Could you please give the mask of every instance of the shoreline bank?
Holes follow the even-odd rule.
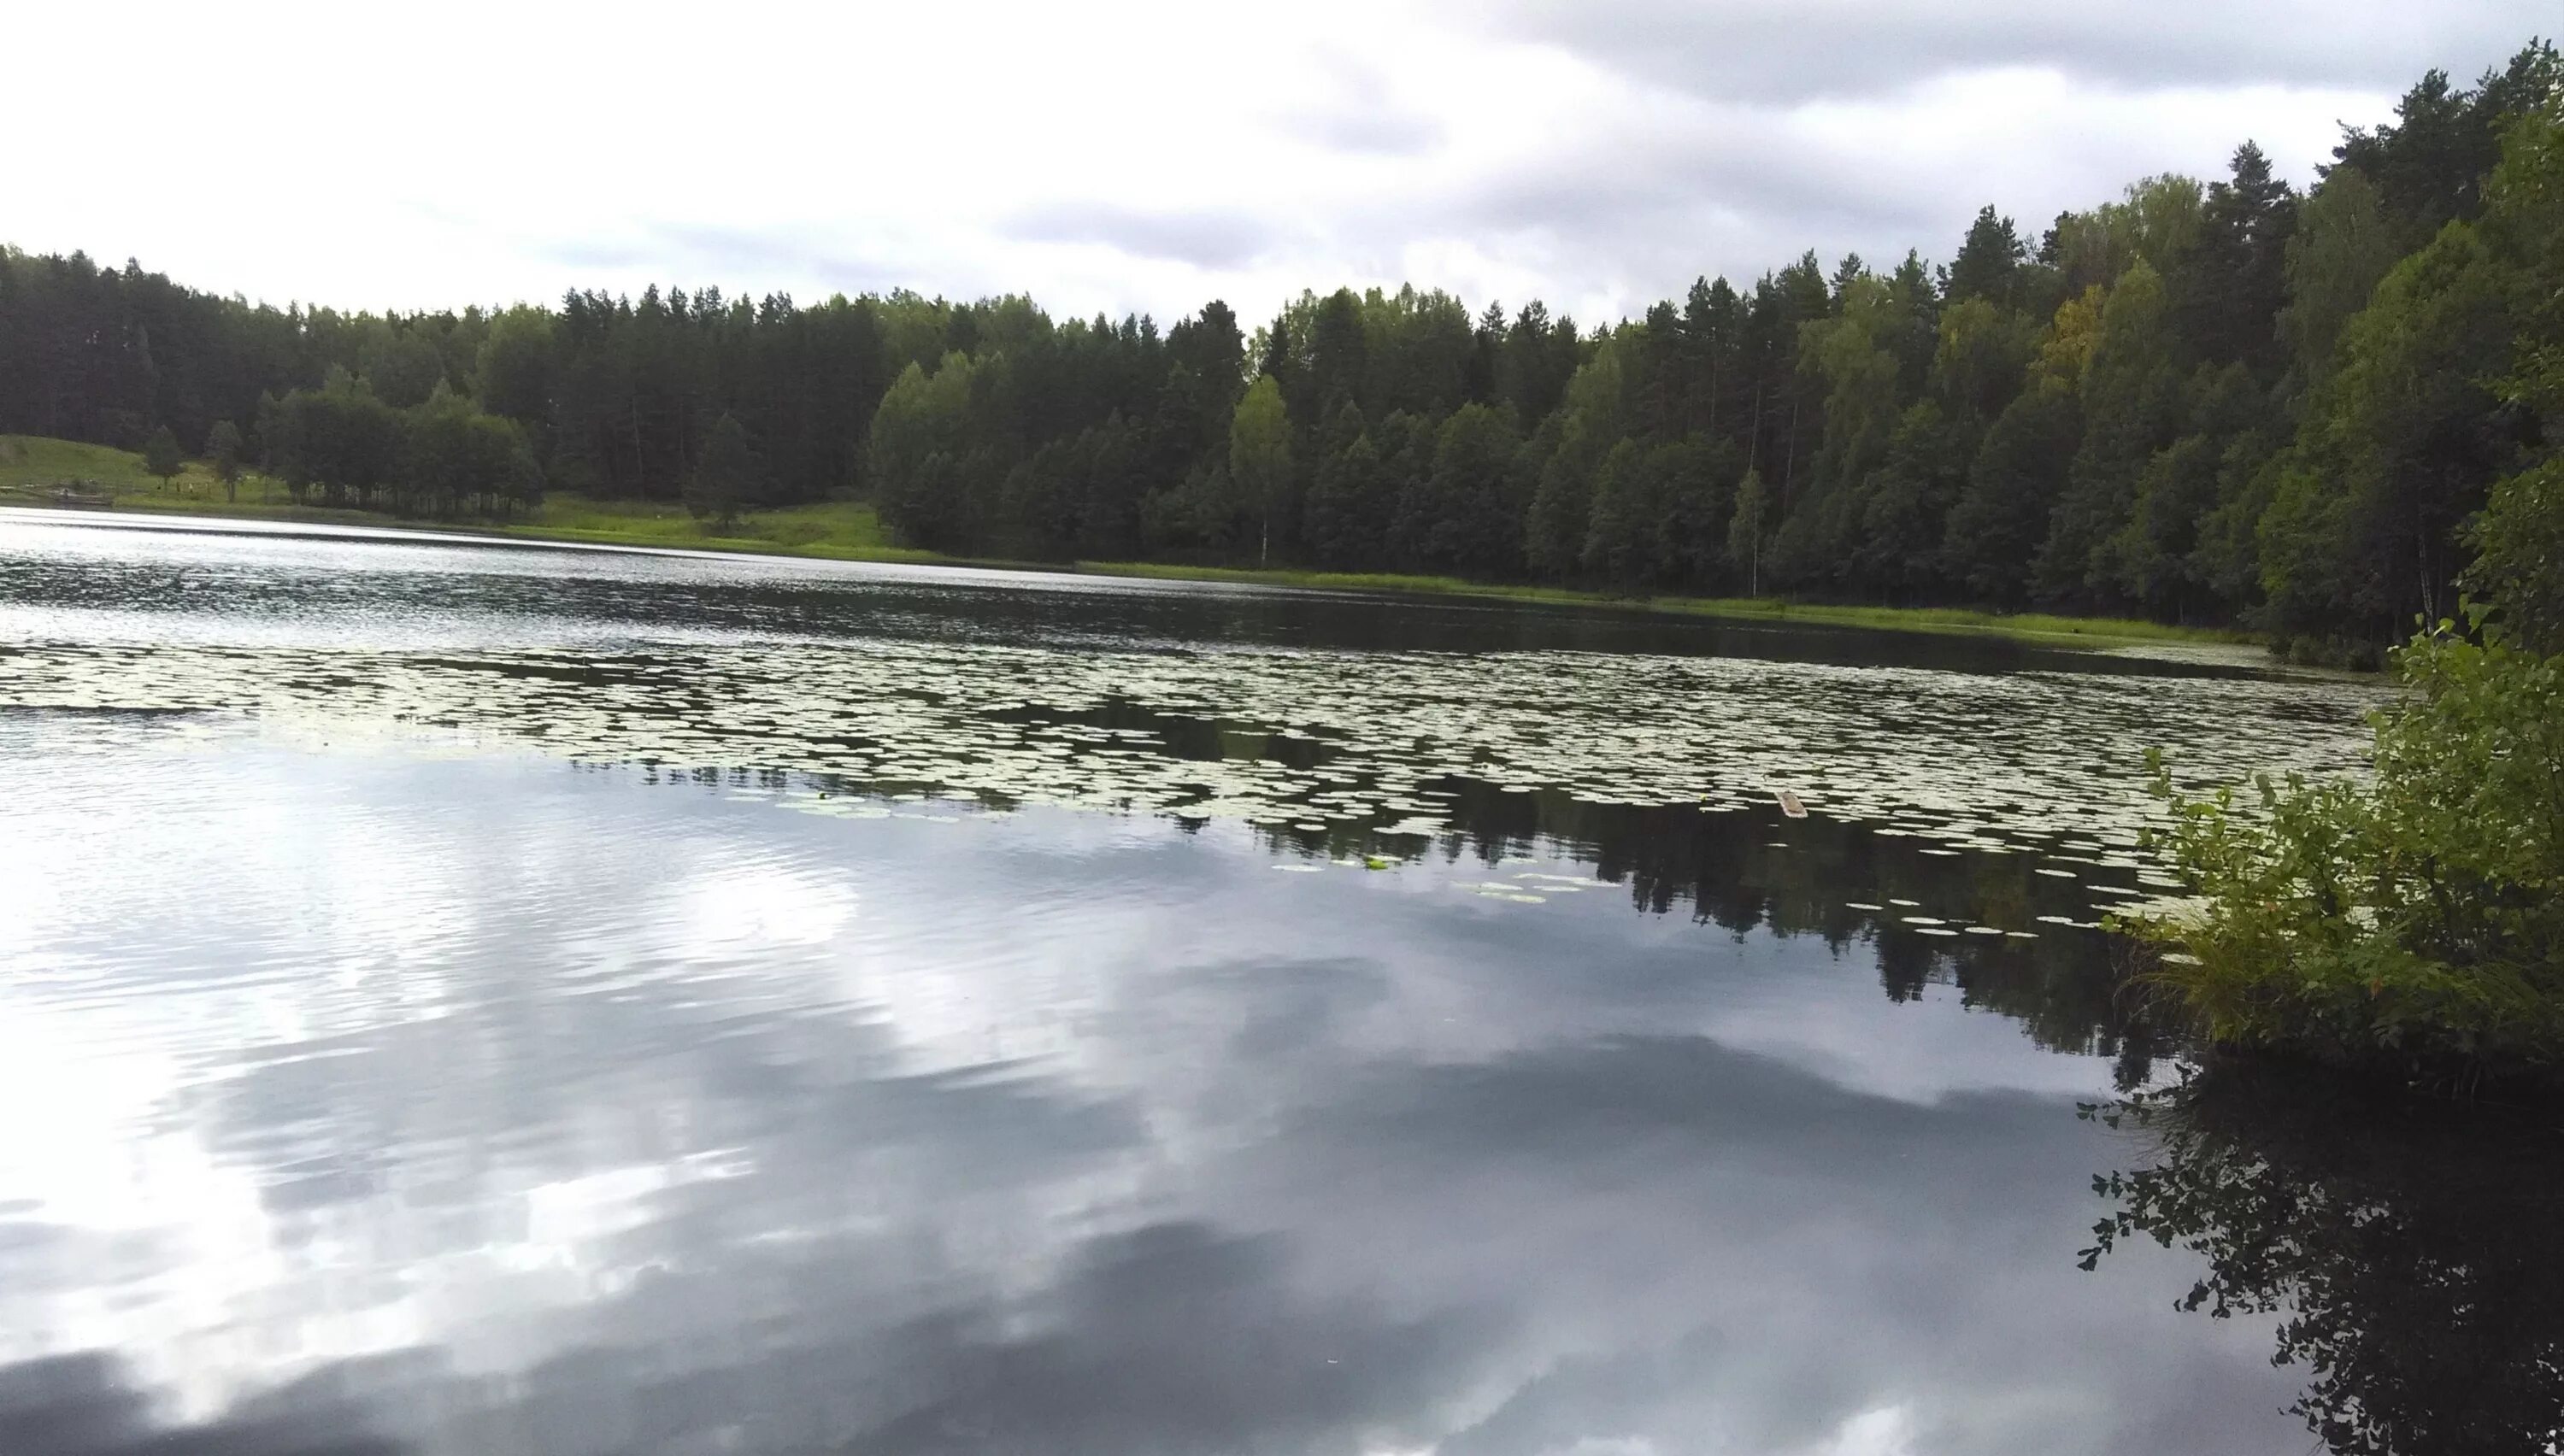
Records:
[[[268,502],[205,500],[180,494],[118,493],[104,510],[130,515],[351,526],[426,537],[513,541],[889,564],[939,565],[1131,579],[1187,581],[1398,596],[1444,597],[1655,613],[1752,623],[1830,626],[2103,646],[2178,643],[2212,646],[2259,646],[2263,639],[2240,630],[2187,627],[2136,620],[1994,612],[1968,608],[1855,606],[1758,598],[1631,597],[1576,588],[1472,581],[1454,577],[1148,562],[1090,561],[1057,562],[970,557],[893,545],[881,540],[869,507],[853,503],[797,508],[748,517],[778,535],[748,531],[718,536],[680,511],[558,497],[540,510],[567,507],[572,520],[439,525],[365,510]],[[80,516],[102,509],[0,490],[0,504]]]

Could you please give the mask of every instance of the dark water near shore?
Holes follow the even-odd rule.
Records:
[[[2346,1395],[2406,1449],[2541,1450],[2560,1316],[2543,1133],[2325,1121],[2223,1089],[2145,1122],[2076,1112],[2174,1079],[2184,1049],[2114,993],[2104,912],[2173,889],[2141,849],[2143,748],[2164,744],[2191,780],[2354,764],[2370,687],[2272,676],[2245,654],[2095,655],[1985,641],[1678,621],[1627,614],[912,569],[85,526],[0,517],[0,1452],[2303,1452]],[[2151,1169],[2184,1222],[2168,1248],[2135,1226],[2083,1270],[2095,1221],[2130,1203],[2094,1176]],[[2231,1317],[2174,1308],[2206,1280]]]

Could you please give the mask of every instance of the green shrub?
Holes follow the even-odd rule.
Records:
[[[2122,923],[2162,952],[2143,978],[2187,1008],[2214,1042],[2244,1047],[2281,1047],[2340,1062],[2401,1058],[2476,1074],[2552,1070],[2564,1061],[2564,657],[2537,655],[2478,617],[2474,639],[2443,629],[2418,637],[2395,657],[2410,697],[2377,716],[2373,783],[2257,780],[2258,813],[2240,813],[2232,788],[2203,799],[2176,794],[2158,762],[2156,792],[2172,806],[2172,824],[2160,842],[2200,898],[2188,908]]]

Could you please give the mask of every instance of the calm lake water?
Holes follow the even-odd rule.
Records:
[[[2554,1436],[2563,1285],[2544,1134],[2218,1087],[2174,1117],[2124,1117],[2112,1100],[2174,1080],[2184,1049],[2112,992],[2107,911],[2172,889],[2141,847],[2148,745],[2190,783],[2356,764],[2373,684],[2274,675],[2241,652],[2126,654],[1568,610],[979,572],[443,543],[0,513],[0,1453],[1765,1453],[2538,1450]],[[2140,1213],[2096,1258],[2094,1222]]]

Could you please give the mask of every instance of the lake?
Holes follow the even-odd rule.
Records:
[[[1573,609],[980,571],[448,542],[374,533],[0,513],[0,1452],[150,1453],[1764,1453],[2531,1450],[2554,1435],[2560,1271],[2542,1131],[2230,1085],[2162,1117],[2142,1105],[2184,1075],[2185,1048],[2116,985],[2108,912],[2176,890],[2144,848],[2148,746],[2188,785],[2357,766],[2375,683],[2277,674],[2244,650],[2101,651]]]

